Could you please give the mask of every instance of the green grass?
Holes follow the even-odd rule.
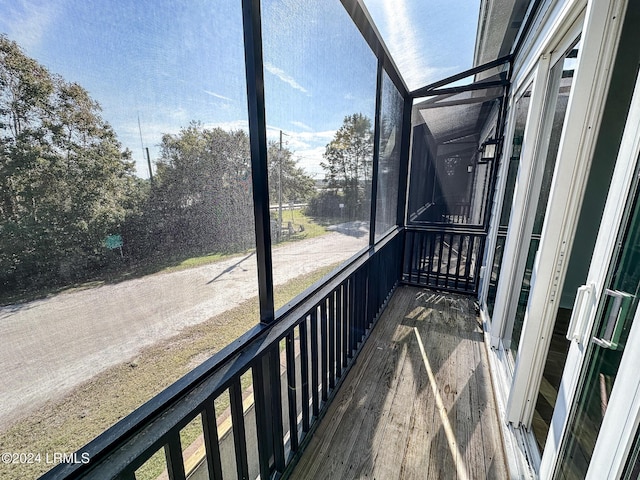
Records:
[[[40,452],[43,456],[48,452],[73,452],[138,407],[254,326],[259,318],[258,302],[255,297],[224,313],[215,316],[200,324],[187,328],[177,335],[144,349],[136,358],[110,368],[76,388],[62,399],[49,402],[4,432],[0,433],[0,452]],[[338,265],[332,265],[294,279],[274,289],[275,303],[283,305],[334,269]],[[39,476],[52,466],[47,464],[1,466],[0,479],[31,478]],[[156,459],[145,464],[139,478],[155,479],[164,468],[164,457],[161,451]],[[184,448],[196,439],[201,432],[196,425],[183,433]],[[216,411],[219,415],[228,407],[228,399],[223,398],[216,403]]]
[[[283,208],[282,223],[283,228],[286,229],[290,221],[295,232],[291,237],[286,232],[283,236],[283,243],[289,241],[293,241],[317,237],[327,233],[326,225],[322,224],[311,217],[306,216],[301,209],[291,209]],[[272,218],[277,218],[277,212],[272,212]],[[299,231],[301,226],[303,227],[303,231]]]

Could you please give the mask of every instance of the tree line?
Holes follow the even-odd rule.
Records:
[[[36,61],[28,57],[16,43],[0,35],[0,289],[6,293],[67,284],[88,279],[104,271],[171,257],[243,251],[254,246],[254,236],[249,139],[243,130],[227,131],[193,122],[176,133],[162,135],[154,180],[137,178],[131,152],[122,146],[110,124],[102,118],[100,106],[83,87],[50,72]],[[345,219],[366,218],[372,145],[371,121],[357,113],[348,117],[326,149],[323,166],[326,173],[325,188],[318,192],[315,183],[297,164],[292,151],[272,142],[268,148],[270,203],[277,203],[280,190],[284,202],[310,202],[309,214],[330,217],[342,213]],[[108,249],[105,241],[115,235],[122,239],[122,248]],[[346,211],[337,211],[338,202]]]

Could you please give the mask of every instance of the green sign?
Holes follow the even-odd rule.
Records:
[[[114,249],[119,248],[123,246],[123,241],[121,235],[111,235],[107,236],[104,242],[106,248],[110,249]]]

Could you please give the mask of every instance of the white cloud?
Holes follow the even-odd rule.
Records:
[[[416,8],[422,9],[421,4],[411,4],[414,10],[410,10],[410,3],[406,0],[367,0],[367,6],[374,15],[376,23],[380,30],[392,56],[400,71],[409,89],[419,88],[430,82],[443,78],[459,70],[457,67],[433,67],[433,60],[441,57],[442,53],[433,50],[431,38],[435,35],[442,36],[442,32],[433,32],[425,28],[424,21],[420,16],[414,15]]]
[[[216,93],[208,90],[203,90],[204,92],[205,93],[216,98],[228,101],[232,101],[234,100],[230,98]]]
[[[288,84],[293,88],[307,94],[309,93],[308,90],[301,85],[292,77],[283,70],[275,66],[269,62],[265,62],[264,67],[268,72],[274,75],[284,82]]]
[[[336,134],[335,130],[294,132],[289,130],[285,130],[273,125],[267,125],[267,140],[272,141],[278,141],[281,129],[284,133],[283,140],[287,148],[291,150],[300,167],[304,169],[307,174],[317,179],[324,179],[324,171],[320,166],[326,146]],[[146,121],[141,115],[142,143],[149,149],[152,162],[156,161],[160,154],[159,145],[163,134],[178,134],[180,129],[188,126],[188,120],[182,123],[161,118]],[[142,177],[148,177],[148,169],[146,160],[141,147],[140,132],[136,117],[130,121],[121,123],[117,133],[123,145],[131,149],[138,173]],[[236,120],[225,122],[203,123],[202,127],[207,129],[220,128],[228,131],[233,130],[242,130],[249,132],[248,120]],[[182,117],[182,112],[179,112],[171,118]]]
[[[286,142],[286,147],[290,149],[293,153],[294,158],[298,161],[298,165],[309,175],[316,179],[320,179],[324,178],[324,171],[320,166],[327,145],[335,135],[336,130],[318,131],[312,131],[296,132],[283,130],[284,136],[282,141]],[[281,129],[275,126],[267,126],[267,138],[271,141],[278,141]]]
[[[0,22],[0,30],[4,30],[7,34],[8,38],[15,41],[28,52],[41,44],[42,39],[48,28],[58,17],[60,13],[59,4],[48,0],[44,0],[37,2],[22,0],[12,2],[8,2],[10,5],[5,4],[2,8],[3,12]]]
[[[291,124],[298,127],[311,132],[312,128],[306,124],[302,122],[296,121],[290,121]]]

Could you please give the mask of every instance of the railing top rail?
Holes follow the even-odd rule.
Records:
[[[405,228],[407,232],[443,233],[447,233],[482,236],[488,234],[482,225],[451,224],[418,224],[414,223],[406,226]]]

